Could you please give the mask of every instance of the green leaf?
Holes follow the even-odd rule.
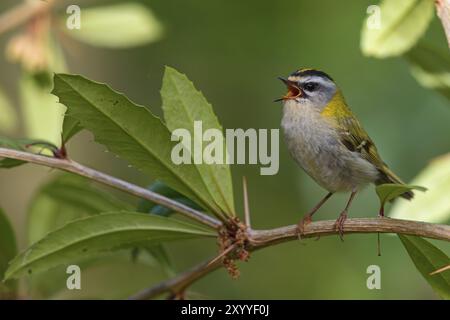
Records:
[[[123,95],[114,91],[108,86],[88,80],[80,76],[73,75],[57,74],[55,78],[55,87],[53,93],[60,98],[60,102],[67,106],[70,116],[80,121],[81,126],[89,130],[94,134],[96,141],[104,145],[112,152],[128,161],[137,168],[154,177],[163,181],[171,187],[208,209],[215,213],[220,212],[204,185],[199,173],[194,165],[175,165],[171,158],[171,152],[176,143],[171,141],[170,133],[166,126],[146,108],[135,104]]]
[[[9,99],[3,91],[4,90],[0,90],[0,131],[9,133],[13,131],[17,128],[18,124],[18,117],[16,112]]]
[[[16,150],[25,151],[25,144],[20,143],[18,140],[15,140],[4,137],[0,137],[0,147],[12,149]],[[17,160],[15,159],[5,158],[0,160],[0,168],[2,168],[7,169],[16,167],[26,163],[25,161]]]
[[[182,194],[171,188],[162,182],[156,181],[147,189],[149,190],[181,203],[186,205],[192,208],[197,210],[201,210],[200,206],[191,200],[182,195]],[[165,207],[151,201],[147,200],[141,200],[138,206],[137,211],[145,213],[149,213],[164,216],[168,216],[176,212],[171,209],[166,207]]]
[[[8,267],[8,263],[17,253],[17,246],[14,231],[8,219],[2,210],[0,208],[0,281],[2,280],[6,271]],[[13,296],[16,289],[16,282],[9,282],[5,284],[0,282],[0,301],[4,297],[8,297]]]
[[[53,150],[57,147],[52,144],[45,141],[40,140],[26,139],[12,139],[5,137],[0,137],[0,147],[12,149],[22,151],[31,151],[26,148],[32,146],[40,147],[42,151],[43,150]],[[6,158],[1,160],[0,161],[0,168],[5,168],[7,169],[19,166],[27,162],[19,160]]]
[[[400,184],[381,184],[376,187],[376,191],[381,203],[385,203],[389,201],[393,200],[401,195],[406,192],[416,190],[425,192],[427,189],[421,186],[410,185]]]
[[[382,207],[384,206],[386,202],[391,201],[403,194],[403,193],[414,190],[422,191],[423,192],[427,190],[427,189],[421,186],[410,185],[400,184],[382,184],[377,186],[376,187],[376,192],[379,198],[381,206]]]
[[[435,223],[446,223],[450,221],[450,203],[449,199],[450,189],[450,153],[437,158],[430,162],[428,166],[422,170],[416,178],[411,183],[421,185],[429,190],[425,193],[417,193],[414,198],[414,201],[410,202],[404,201],[395,203],[390,213],[391,218],[406,219]]]
[[[71,138],[81,131],[84,128],[80,125],[79,121],[67,115],[66,115],[64,119],[63,128],[63,133],[62,138],[64,142],[68,142]]]
[[[437,91],[445,97],[450,100],[450,57],[447,51],[442,51],[437,48],[434,48],[422,43],[420,43],[408,52],[405,56],[409,63],[411,72],[414,77],[423,87]]]
[[[419,237],[398,235],[401,241],[418,270],[433,289],[441,298],[448,300],[450,299],[450,272],[446,271],[433,275],[429,274],[449,264],[450,262],[450,258],[447,256],[440,250],[429,242]]]
[[[40,74],[36,75],[27,73],[22,75],[20,82],[20,89],[22,110],[27,134],[28,137],[39,140],[45,140],[59,146],[61,142],[61,131],[65,109],[60,106],[58,108],[57,98],[50,94],[52,87],[52,82],[49,74]]]
[[[204,237],[211,237],[215,235],[213,232],[198,226],[183,222],[170,218],[127,212],[118,212],[97,215],[74,221],[55,231],[50,233],[44,238],[33,245],[23,252],[13,260],[5,274],[6,279],[16,278],[26,274],[33,274],[63,264],[69,264],[77,259],[86,258],[116,250],[138,246],[143,243],[150,244],[155,244],[168,241]]]
[[[175,190],[169,187],[160,181],[155,181],[148,189],[154,192],[176,201],[198,210],[201,208],[191,200],[185,197]],[[153,245],[145,248],[148,253],[149,254],[156,259],[169,276],[175,275],[174,268],[166,251],[163,245]],[[142,200],[139,204],[137,210],[140,212],[153,214],[161,216],[169,216],[175,212],[171,209],[147,200]],[[138,250],[136,254],[140,254]]]
[[[161,93],[163,102],[164,117],[168,127],[172,132],[180,127],[188,130],[193,138],[192,144],[199,143],[200,145],[204,142],[202,134],[194,134],[194,121],[201,121],[203,131],[210,129],[217,129],[222,133],[221,140],[223,147],[223,151],[222,164],[197,164],[197,166],[203,181],[210,194],[223,212],[231,216],[235,215],[232,180],[230,168],[226,161],[226,156],[227,150],[223,133],[222,128],[211,106],[200,91],[196,89],[191,81],[183,74],[170,67],[166,67]],[[204,145],[201,151],[203,156]]]
[[[28,234],[28,243],[31,244],[43,238],[45,235],[69,222],[79,218],[85,217],[103,212],[123,210],[131,210],[130,205],[116,199],[107,193],[91,186],[89,180],[81,177],[70,174],[64,174],[57,177],[42,187],[33,198],[29,206],[27,226]]]
[[[162,35],[162,27],[149,8],[141,4],[135,3],[127,3],[123,4],[117,4],[92,8],[83,9],[81,13],[81,29],[73,29],[63,28],[69,35],[79,40],[94,46],[100,47],[117,48],[127,48],[142,45],[156,41],[160,39]]]
[[[434,1],[426,0],[383,0],[380,4],[380,23],[378,28],[372,27],[371,22],[374,16],[369,16],[364,23],[361,36],[361,49],[364,55],[382,58],[400,55],[412,48],[417,41],[425,32],[434,14]]]

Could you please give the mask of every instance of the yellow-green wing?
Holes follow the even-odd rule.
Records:
[[[350,115],[338,119],[338,130],[340,134],[341,142],[351,151],[359,152],[362,156],[364,158],[375,166],[380,170],[383,170],[386,165],[382,160],[380,156],[374,143],[367,133],[362,127],[358,121],[354,116]]]
[[[340,135],[341,141],[350,151],[360,152],[363,157],[379,169],[383,171],[384,167],[386,166],[379,155],[376,147],[371,139],[355,117],[347,105],[340,91],[338,90],[335,95],[326,108],[322,111],[322,115],[332,121],[336,127]]]
[[[374,165],[380,171],[380,177],[374,184],[392,183],[403,184],[403,182],[395,173],[394,174],[382,160],[373,141],[362,127],[349,108],[346,104],[342,94],[338,91],[328,105],[322,112],[322,115],[326,117],[334,123],[339,133],[341,142],[345,147],[351,151],[360,153],[362,157]],[[413,192],[407,192],[400,196],[410,200],[413,196]]]

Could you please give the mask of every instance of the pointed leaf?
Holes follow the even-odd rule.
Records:
[[[98,142],[106,146],[109,150],[128,161],[137,168],[163,181],[173,188],[205,207],[217,213],[218,209],[209,195],[195,166],[191,165],[175,165],[171,158],[171,152],[176,143],[171,141],[170,133],[166,126],[146,108],[133,103],[123,95],[114,91],[108,86],[88,80],[80,76],[61,74],[57,74],[54,81],[55,85],[53,92],[68,109],[70,116],[80,121],[81,126],[91,131]]]
[[[68,264],[77,259],[92,257],[110,251],[133,247],[143,243],[152,244],[175,240],[214,236],[214,232],[207,229],[170,218],[127,212],[117,212],[97,215],[74,221],[55,231],[50,233],[44,238],[33,245],[23,252],[12,261],[5,275],[6,279],[16,278],[26,274],[32,274],[62,264]]]
[[[398,235],[401,241],[418,270],[433,289],[441,298],[448,300],[450,299],[450,271],[446,271],[432,275],[429,274],[449,264],[450,262],[450,258],[440,250],[429,242],[419,237]]]
[[[233,195],[233,189],[230,168],[226,161],[226,154],[227,150],[221,126],[211,106],[200,91],[196,89],[191,81],[183,74],[170,67],[166,67],[161,93],[163,102],[164,117],[168,127],[172,131],[181,128],[187,129],[193,138],[192,144],[198,143],[202,144],[203,138],[202,133],[198,133],[194,134],[194,121],[201,121],[203,132],[209,129],[217,129],[222,133],[221,142],[223,149],[222,164],[197,164],[200,173],[204,183],[213,199],[226,214],[233,216],[235,213]],[[203,156],[203,147],[201,151]]]
[[[381,205],[383,206],[386,202],[391,201],[398,197],[402,194],[406,192],[416,190],[421,191],[423,192],[427,190],[426,188],[419,186],[412,185],[396,184],[382,184],[377,186],[376,187],[376,192],[380,200]]]
[[[374,19],[370,15],[364,23],[361,38],[361,48],[364,55],[369,56],[373,56],[379,58],[383,58],[400,55],[410,49],[425,32],[434,14],[434,5],[433,1],[427,0],[383,0],[380,4],[380,21],[379,28],[368,23],[369,19]]]
[[[414,201],[410,202],[404,201],[396,203],[392,208],[390,215],[392,218],[405,219],[435,223],[448,223],[450,220],[450,203],[449,199],[450,191],[450,153],[434,159],[426,168],[422,170],[412,183],[425,186],[428,190],[426,193],[416,193]]]

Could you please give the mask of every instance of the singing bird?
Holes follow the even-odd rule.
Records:
[[[289,152],[306,173],[329,193],[309,212],[298,222],[298,231],[300,236],[316,211],[336,192],[351,192],[348,202],[336,221],[335,226],[342,240],[344,232],[344,223],[347,217],[348,210],[357,192],[366,185],[370,183],[377,185],[387,183],[403,184],[402,180],[390,170],[381,158],[374,143],[363,128],[346,103],[341,91],[330,76],[324,72],[313,69],[301,69],[291,74],[287,79],[279,78],[287,86],[288,92],[284,97],[275,101],[283,101],[283,113],[281,125]],[[413,197],[413,192],[406,192],[400,196],[409,200]]]

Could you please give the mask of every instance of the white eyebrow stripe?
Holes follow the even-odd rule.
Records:
[[[309,77],[302,78],[300,79],[300,83],[315,82],[316,82],[323,85],[327,87],[333,86],[334,85],[333,82],[328,79],[324,79],[323,77],[317,76],[307,76]]]

